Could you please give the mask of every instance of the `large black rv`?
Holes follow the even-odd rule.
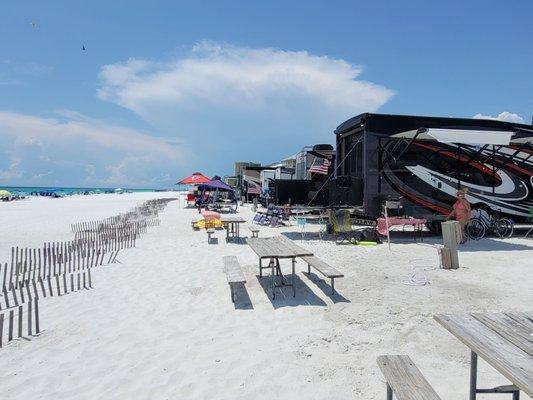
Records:
[[[406,214],[434,221],[441,219],[450,212],[458,188],[468,188],[468,201],[475,206],[483,206],[500,212],[517,222],[526,219],[533,204],[533,126],[493,120],[446,118],[375,114],[366,113],[352,118],[343,123],[335,129],[337,149],[336,177],[330,188],[330,202],[334,204],[348,204],[355,207],[362,216],[373,219],[381,214],[383,201],[389,198],[401,198]]]

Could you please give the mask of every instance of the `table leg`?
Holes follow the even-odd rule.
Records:
[[[293,292],[293,296],[294,298],[296,294],[295,289],[295,261],[296,263],[295,258],[292,258],[292,276],[291,280]]]
[[[262,275],[262,258],[259,258],[259,276],[261,279]]]
[[[477,355],[475,352],[471,351],[471,355],[470,376],[470,393],[469,400],[476,400],[477,384]]]
[[[271,282],[272,298],[274,301],[275,297],[275,268],[276,268],[275,264],[274,259],[272,259],[270,260],[271,272]]]
[[[225,229],[226,227],[226,239],[228,242],[229,238],[229,228],[230,230],[229,224],[226,224]]]
[[[393,400],[393,393],[392,389],[388,383],[387,384],[386,386],[387,390],[387,400]]]

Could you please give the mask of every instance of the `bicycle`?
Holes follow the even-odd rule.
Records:
[[[491,231],[500,239],[512,237],[514,229],[514,223],[509,219],[500,217],[499,212],[491,210],[491,214],[482,208],[473,210],[474,215],[470,220],[466,227],[466,234],[469,239],[478,240],[484,237],[487,231]]]

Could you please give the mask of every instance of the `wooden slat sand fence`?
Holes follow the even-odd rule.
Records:
[[[27,328],[28,336],[39,332],[38,300],[45,297],[61,296],[78,291],[92,288],[91,268],[116,262],[119,251],[135,246],[138,238],[147,231],[147,227],[158,226],[160,222],[158,215],[173,198],[147,201],[126,213],[100,220],[72,224],[73,240],[60,242],[48,242],[37,248],[21,247],[12,247],[10,263],[0,264],[0,345],[23,335],[22,322],[27,320]]]
[[[18,280],[16,285],[12,282],[1,288],[0,295],[0,311],[21,305],[36,298],[44,298],[54,296],[60,296],[81,290],[92,288],[92,283],[91,268],[69,272],[65,269],[61,274],[42,276],[30,277]],[[7,264],[0,268],[1,270],[7,268]]]
[[[14,339],[36,335],[40,333],[39,316],[39,302],[37,298],[34,298],[33,300],[24,304],[7,309],[0,312],[0,348]]]
[[[42,248],[24,248],[12,247],[12,253],[11,262],[0,266],[0,291],[10,290],[13,286],[16,290],[31,281],[37,282],[41,280],[44,281],[51,278],[77,273],[104,263],[105,254],[104,250],[93,245],[93,243],[87,241],[85,242],[67,242],[45,243]]]
[[[13,247],[11,253],[11,262],[0,267],[0,290],[11,290],[12,285],[15,289],[21,288],[23,282],[53,279],[59,276],[74,274],[94,267],[115,262],[119,251],[123,249],[134,247],[140,235],[147,232],[147,227],[158,225],[160,220],[153,218],[161,209],[161,204],[166,205],[171,199],[158,199],[166,202],[159,202],[154,206],[147,208],[143,205],[128,213],[99,221],[82,223],[73,225],[76,239],[66,242],[47,242],[40,248],[25,248]]]

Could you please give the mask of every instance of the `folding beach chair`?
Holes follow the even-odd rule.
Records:
[[[335,242],[338,244],[344,241],[349,241],[352,236],[353,236],[354,232],[351,225],[350,220],[350,214],[349,210],[340,209],[338,210],[334,210],[331,214],[331,220]],[[340,241],[337,239],[340,238]]]
[[[300,229],[300,233],[301,233],[303,239],[305,239],[305,228],[307,220],[306,219],[304,216],[297,216],[296,218],[297,224]]]
[[[256,213],[254,217],[252,222],[255,224],[260,224],[261,221],[264,215],[265,214],[257,213]]]
[[[264,226],[269,225],[271,222],[271,216],[264,214],[262,214],[258,213],[254,218],[253,223]]]
[[[286,221],[289,221],[290,219],[291,214],[292,214],[290,205],[286,205],[282,207],[281,210],[282,219]]]

